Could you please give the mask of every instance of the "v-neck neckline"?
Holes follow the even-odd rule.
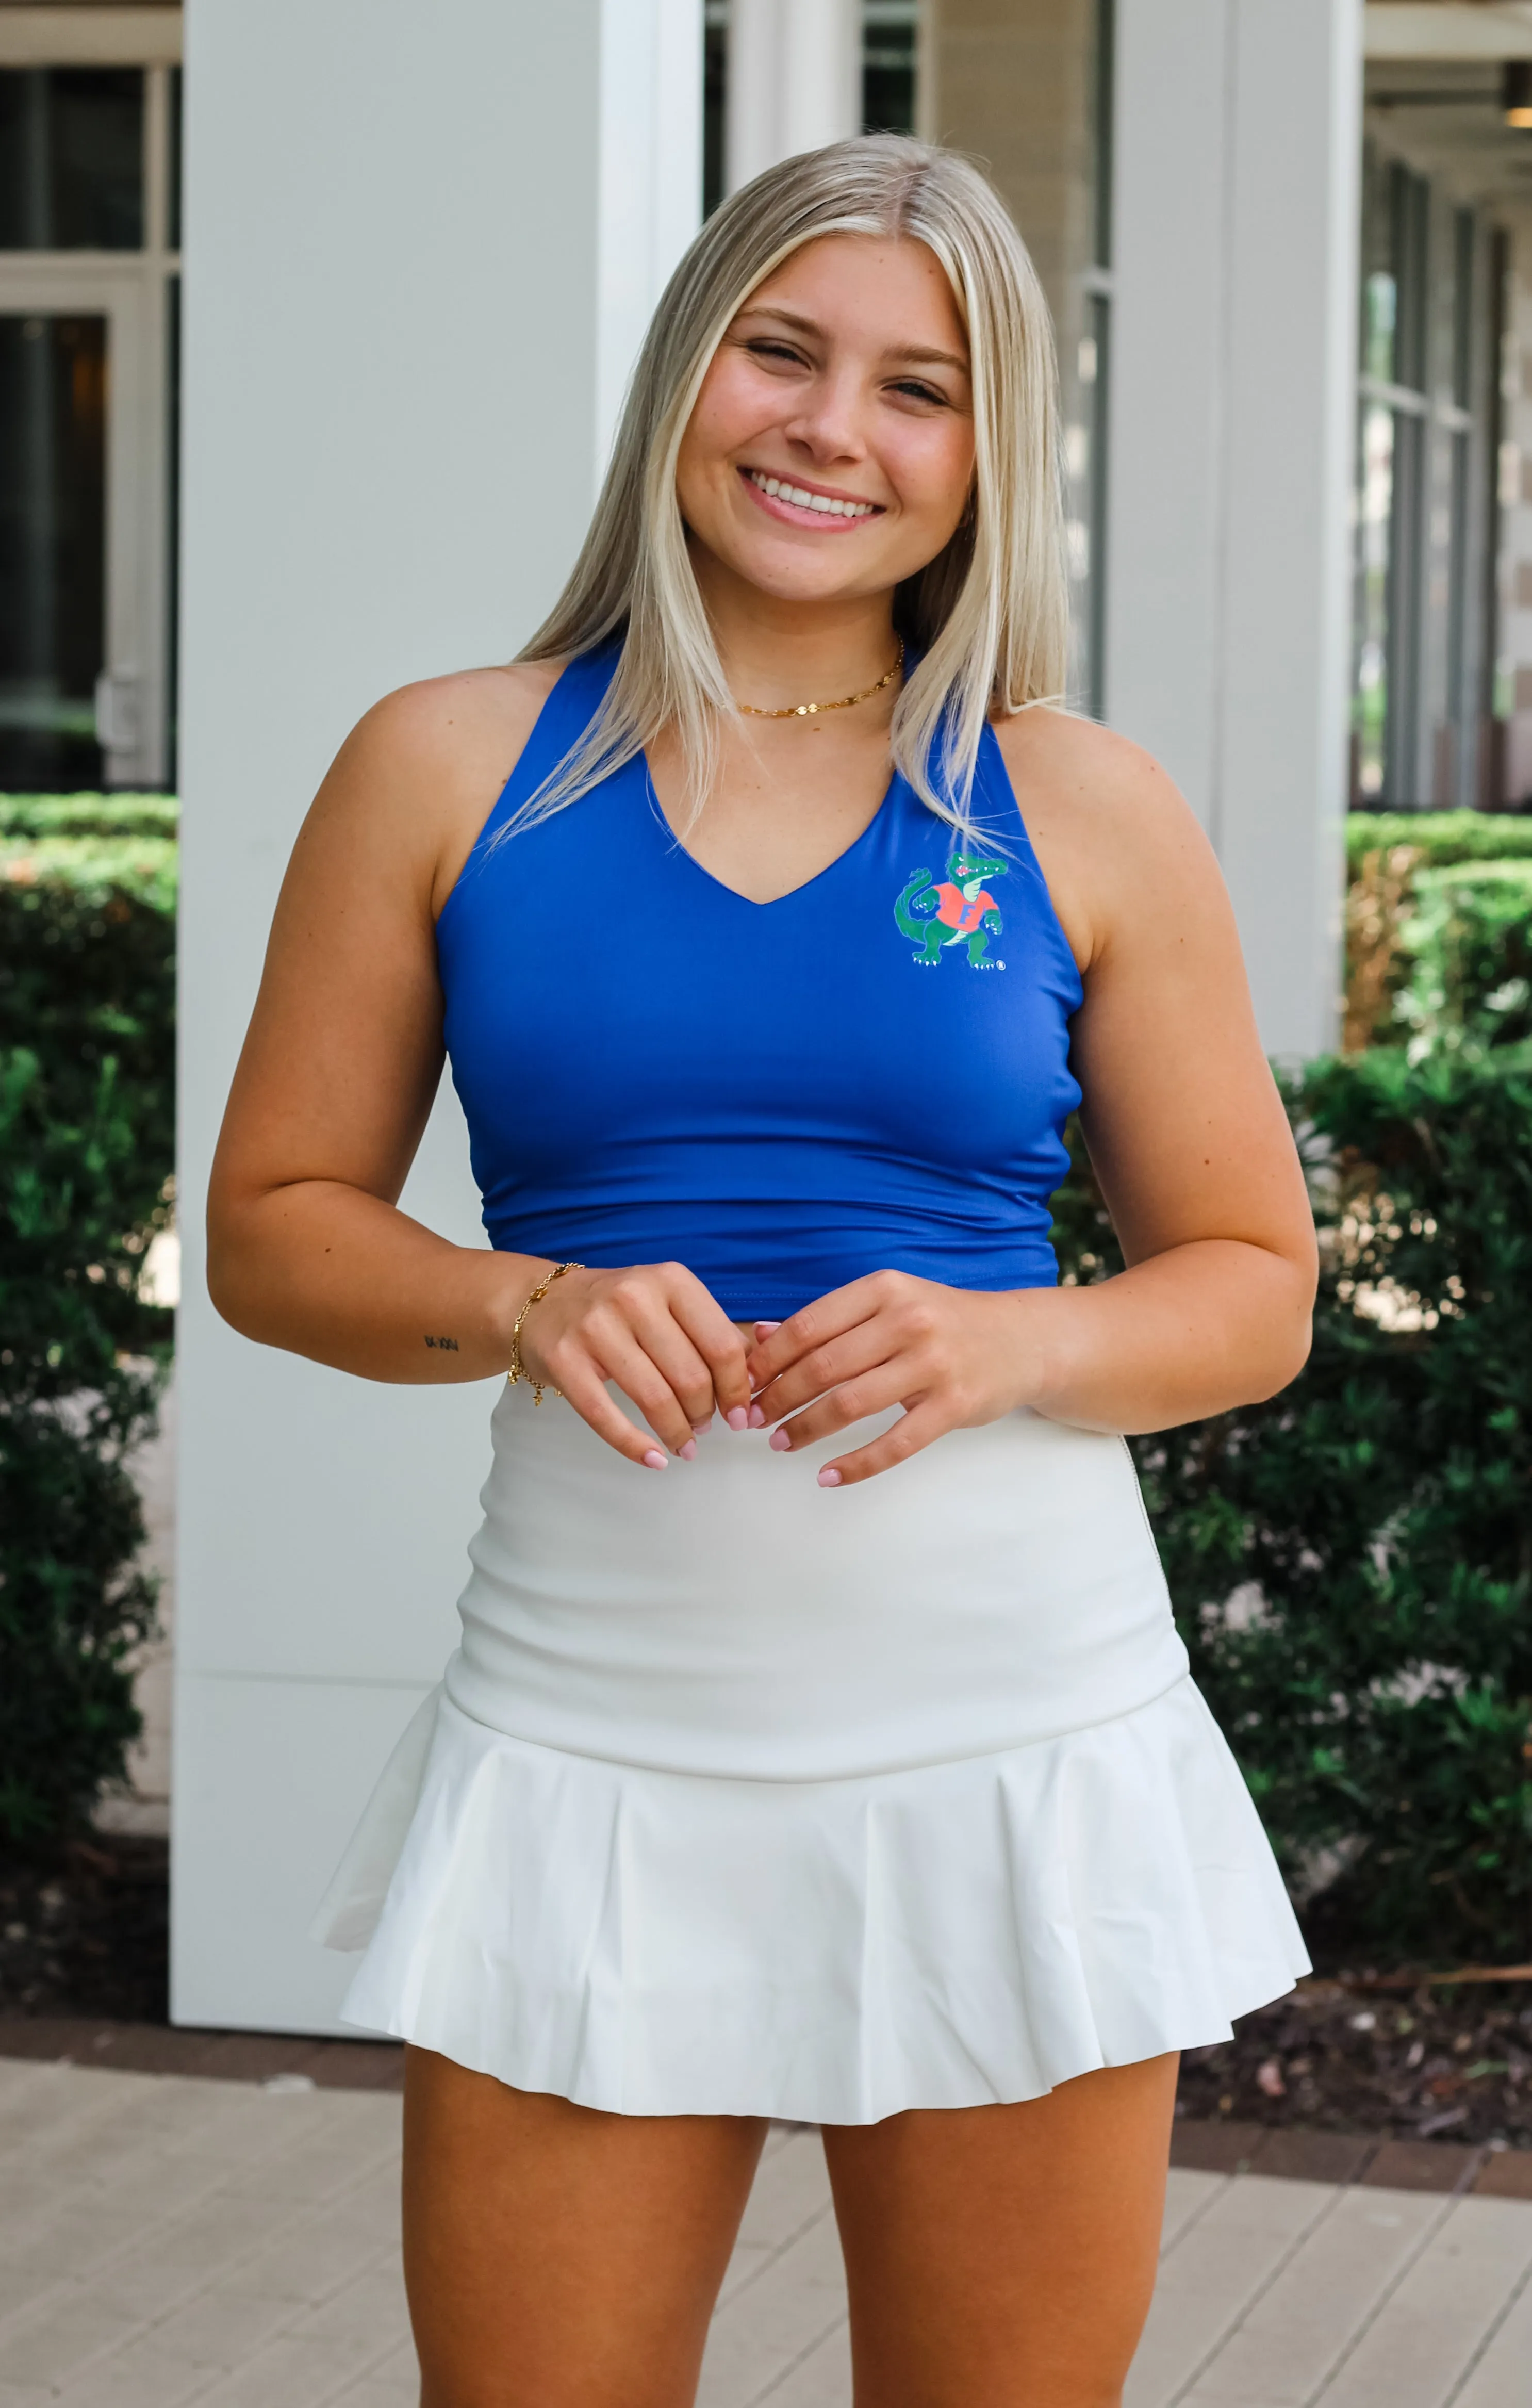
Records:
[[[863,846],[867,844],[886,816],[901,778],[897,767],[891,767],[889,781],[872,815],[856,837],[819,870],[795,887],[761,901],[729,885],[699,861],[674,829],[659,797],[646,752],[639,755],[648,807],[665,841],[666,853],[678,857],[717,892],[751,910],[765,914],[809,894],[852,859]]]

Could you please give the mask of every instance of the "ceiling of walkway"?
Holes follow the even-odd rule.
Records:
[[[1367,10],[1367,102],[1391,140],[1419,170],[1443,180],[1464,199],[1532,204],[1532,132],[1504,122],[1501,77],[1506,61],[1532,61],[1532,0],[1443,0],[1443,5],[1415,6],[1413,0],[1368,0]]]

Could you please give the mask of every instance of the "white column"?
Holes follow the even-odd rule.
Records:
[[[1337,1018],[1349,681],[1349,515],[1353,442],[1361,27],[1359,0],[1119,0],[1115,244],[1106,668],[1110,720],[1154,752],[1182,785],[1217,845],[1239,920],[1265,1042],[1274,1055],[1311,1054],[1333,1042]]]
[[[492,1384],[444,1390],[378,1387],[245,1342],[216,1320],[204,1294],[201,1224],[208,1165],[285,858],[307,802],[345,731],[376,696],[404,681],[509,655],[547,608],[580,541],[627,366],[650,307],[700,211],[701,9],[697,0],[189,0],[183,632],[180,1184],[187,1270],[179,1330],[180,1436],[172,2012],[181,2022],[328,2029],[348,1965],[307,1942],[307,1917],[390,1746],[448,1654],[487,1451]],[[402,1201],[461,1242],[481,1242],[460,1117],[446,1089]]]
[[[726,138],[726,183],[731,193],[780,160],[857,134],[861,127],[861,0],[730,0]]]

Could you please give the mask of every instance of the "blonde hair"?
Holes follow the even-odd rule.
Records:
[[[584,653],[621,632],[622,654],[603,703],[581,738],[508,822],[507,835],[546,819],[632,759],[665,727],[678,732],[694,821],[717,776],[720,720],[736,712],[693,570],[677,493],[677,462],[684,433],[717,346],[750,294],[803,244],[835,234],[925,242],[944,269],[967,331],[975,423],[975,481],[970,506],[946,548],[896,594],[895,624],[923,655],[897,699],[891,728],[892,761],[929,809],[967,832],[975,763],[986,718],[1061,697],[1067,672],[1068,613],[1057,436],[1056,364],[1048,306],[1024,245],[999,198],[975,167],[957,154],[895,136],[878,136],[839,142],[774,165],[726,201],[697,235],[667,283],[632,375],[609,466],[580,555],[554,609],[517,658],[527,662]]]

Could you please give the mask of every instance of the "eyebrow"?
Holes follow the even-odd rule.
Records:
[[[884,356],[912,363],[946,366],[966,377],[970,372],[968,360],[940,349],[913,345],[900,345]],[[747,303],[738,315],[771,318],[802,332],[823,337],[824,330],[816,321],[779,306]]]

